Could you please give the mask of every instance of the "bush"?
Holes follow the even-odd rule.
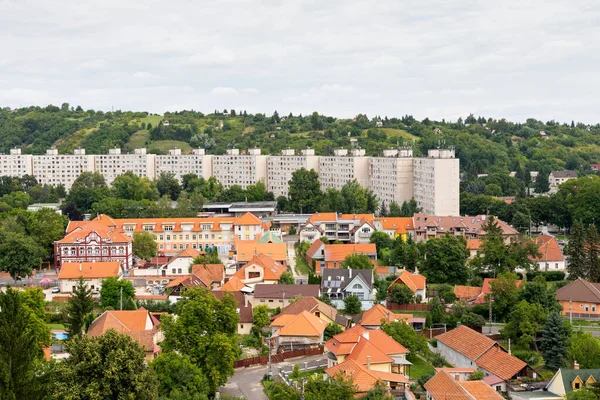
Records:
[[[430,374],[424,374],[420,376],[417,381],[422,386],[434,376]]]
[[[515,350],[511,353],[516,357],[532,366],[539,365],[541,362],[541,357],[539,353],[535,351],[527,350]]]
[[[437,353],[432,353],[431,358],[430,356],[430,361],[433,366],[438,368],[443,367],[447,364],[447,362],[444,357],[440,354],[436,352]]]
[[[532,271],[527,274],[527,277],[529,281],[531,281],[538,276],[543,276],[547,282],[552,282],[563,281],[565,278],[565,272],[561,271]]]

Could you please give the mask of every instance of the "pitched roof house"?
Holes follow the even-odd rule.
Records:
[[[555,237],[547,234],[543,234],[533,239],[533,242],[537,245],[540,256],[538,257],[531,257],[531,260],[537,264],[537,269],[541,271],[565,271],[565,258]]]
[[[257,284],[254,288],[254,294],[250,300],[253,307],[260,305],[266,305],[270,308],[281,307],[281,308],[286,307],[290,304],[290,301],[299,297],[311,296],[316,297],[320,296],[320,285],[316,284],[303,284],[299,285],[293,284],[279,284],[275,285],[267,284]]]
[[[326,322],[326,324],[332,323],[336,323],[345,329],[349,327],[351,320],[339,313],[337,309],[323,302],[312,296],[302,296],[291,304],[282,309],[280,315],[297,315],[304,311],[307,311]],[[274,320],[277,316],[273,318]]]
[[[574,391],[585,387],[592,383],[600,381],[600,369],[579,369],[577,364],[575,369],[568,369],[562,368],[557,371],[547,385],[544,390],[555,395],[559,396],[559,398],[566,398],[566,395]]]
[[[370,370],[375,370],[388,373],[401,374],[403,378],[406,378],[406,367],[412,364],[405,359],[410,351],[381,330],[369,330],[359,325],[355,326],[335,336],[325,343],[325,350],[328,351],[328,363],[329,367],[340,364],[348,360],[352,360],[366,367]],[[399,376],[397,382],[403,382]]]
[[[120,278],[123,274],[123,269],[120,261],[108,261],[104,262],[65,262],[60,270],[58,277],[60,290],[64,293],[70,293],[78,283],[80,276],[84,279],[86,286],[94,290],[100,290],[103,280],[109,277],[115,277]]]
[[[258,283],[276,284],[281,276],[287,269],[284,265],[263,254],[257,254],[252,259],[236,272],[233,276],[241,280],[245,284],[252,286]]]
[[[117,311],[106,311],[93,321],[88,330],[87,335],[94,337],[102,335],[111,328],[119,333],[127,335],[138,342],[145,350],[147,360],[152,360],[160,350],[157,344],[162,338],[162,334],[159,329],[159,321],[146,310],[142,308],[137,310]]]
[[[456,285],[454,289],[454,293],[458,300],[463,300],[469,303],[473,303],[481,294],[483,288],[475,286],[470,286]]]
[[[312,243],[320,237],[325,236],[331,241],[339,240],[345,243],[369,243],[370,234],[375,230],[373,223],[374,214],[348,214],[326,213],[315,213],[309,217],[304,227],[299,231],[300,241],[308,241]]]
[[[247,262],[248,262],[258,254],[264,254],[283,265],[285,265],[287,261],[287,247],[286,243],[280,242],[275,243],[271,242],[261,243],[254,241],[236,241],[235,244],[237,261],[238,265],[242,265]]]
[[[570,315],[571,313],[575,316],[595,316],[600,314],[600,283],[589,282],[581,278],[579,278],[556,291],[555,297],[562,307],[562,315]]]
[[[225,266],[222,264],[195,264],[191,266],[191,272],[200,278],[207,288],[214,289],[221,287],[223,285],[225,277]]]
[[[401,374],[385,372],[371,369],[369,367],[350,359],[327,368],[324,372],[331,378],[336,378],[340,376],[351,378],[353,383],[357,389],[356,396],[362,395],[375,387],[378,381],[388,387],[388,392],[394,396],[402,396],[408,388],[405,387],[408,385],[408,380]]]
[[[491,283],[495,281],[497,279],[493,278],[484,278],[483,285],[482,284],[481,292],[475,300],[474,303],[477,304],[483,304],[488,302],[487,294],[489,296],[492,292]],[[516,283],[517,288],[518,288],[522,285],[523,281],[521,280],[517,280]]]
[[[549,181],[551,189],[557,189],[559,185],[560,185],[571,179],[579,178],[577,172],[573,170],[564,170],[562,171],[552,171],[549,175]]]
[[[376,245],[373,243],[368,243],[366,244],[328,244],[324,245],[324,256],[322,266],[325,268],[341,268],[341,266],[346,257],[357,254],[363,254],[367,255],[375,268],[377,259],[377,254]],[[315,269],[316,273],[321,273],[321,266],[318,262]]]
[[[445,370],[441,370],[434,375],[430,380],[426,382],[424,386],[427,392],[427,399],[434,400],[445,400],[449,399],[456,400],[502,400],[503,398],[500,394],[482,380],[476,381],[463,381],[457,380],[450,376]]]
[[[405,322],[409,325],[413,323],[413,318],[412,314],[398,314],[391,311],[378,303],[371,308],[363,313],[359,322],[362,327],[369,329],[380,329],[383,320],[386,322],[392,322],[401,321]]]
[[[235,292],[240,291],[244,293],[248,293],[252,292],[253,289],[246,285],[238,278],[234,276],[232,276],[224,285],[220,287],[220,291],[226,291]]]
[[[248,301],[247,295],[239,291],[233,291],[229,292],[221,290],[214,290],[210,292],[218,299],[222,300],[224,295],[232,295],[237,304],[237,311],[239,315],[238,330],[238,334],[245,335],[250,335],[253,324],[253,314],[252,307]]]
[[[160,269],[165,271],[165,275],[188,275],[190,272],[190,267],[193,263],[194,258],[203,254],[206,254],[206,252],[197,250],[192,248],[188,248],[181,251],[174,257],[168,261],[169,262]]]
[[[414,231],[413,218],[411,217],[376,217],[374,220],[374,225],[377,231],[381,231],[387,233],[392,239],[400,235],[405,241],[409,235],[413,235]]]
[[[417,272],[410,272],[404,269],[399,276],[390,284],[388,288],[388,292],[391,292],[393,286],[398,284],[407,286],[414,293],[416,297],[420,297],[422,301],[426,301],[426,277],[422,275]]]
[[[438,344],[438,351],[450,364],[460,368],[477,368],[484,372],[485,378],[493,376],[498,378],[494,388],[498,390],[507,391],[507,382],[512,379],[524,377],[536,377],[536,372],[524,362],[508,353],[495,341],[465,326],[460,326],[436,337]]]
[[[361,270],[345,269],[324,269],[322,273],[321,290],[322,294],[328,296],[335,305],[339,305],[343,304],[343,300],[350,295],[356,294],[362,300],[371,300],[373,297],[373,270],[367,269]]]
[[[469,216],[432,216],[425,214],[417,214],[413,215],[415,235],[415,241],[420,242],[429,240],[431,238],[442,238],[448,231],[451,235],[462,236],[466,239],[481,239],[486,233],[483,227],[489,220],[490,216],[485,215]],[[519,235],[518,231],[502,220],[495,218],[495,222],[498,223],[506,244],[518,239]]]
[[[307,311],[303,311],[296,315],[290,314],[282,315],[278,317],[271,323],[272,337],[275,338],[275,344],[278,349],[297,349],[317,346],[323,342],[323,333],[327,325],[324,321]]]

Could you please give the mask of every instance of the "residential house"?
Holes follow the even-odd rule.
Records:
[[[566,316],[571,315],[578,317],[584,317],[591,318],[600,315],[600,283],[593,283],[581,278],[579,278],[556,291],[555,298],[562,307],[561,314]]]
[[[560,185],[571,179],[577,179],[578,175],[576,171],[572,170],[565,170],[561,171],[552,171],[549,175],[549,182],[551,191],[556,191]]]
[[[362,314],[359,324],[365,328],[372,330],[381,328],[382,323],[399,322],[404,322],[412,326],[417,329],[422,329],[425,323],[425,318],[413,318],[413,314],[401,314],[392,312],[380,304],[376,304]]]
[[[146,351],[146,360],[151,361],[161,349],[156,344],[162,340],[162,333],[159,328],[160,322],[149,312],[143,308],[137,310],[106,311],[93,321],[90,326],[87,333],[90,336],[95,337],[100,336],[110,329],[113,329],[119,333],[127,335],[139,343]]]
[[[484,279],[480,294],[477,297],[474,302],[476,304],[481,304],[488,303],[488,295],[491,295],[492,291],[492,289],[491,284],[497,279],[493,278],[484,278]],[[517,288],[518,288],[523,284],[523,280],[517,280],[516,283]]]
[[[273,284],[277,284],[281,276],[287,269],[284,265],[263,254],[257,254],[252,259],[236,272],[233,276],[241,280],[245,284],[252,286],[259,283]]]
[[[198,256],[206,254],[206,252],[197,250],[189,247],[181,251],[164,266],[160,271],[162,276],[171,275],[188,275],[190,272],[190,268],[193,263],[193,260]],[[138,275],[137,270],[135,275]]]
[[[109,277],[116,277],[120,279],[124,273],[120,261],[106,261],[104,262],[64,262],[58,276],[60,290],[64,293],[71,293],[77,285],[80,277],[84,279],[85,286],[93,290],[100,290],[102,285],[102,281]]]
[[[246,335],[250,334],[253,326],[253,316],[252,307],[248,300],[247,295],[240,291],[229,291],[229,295],[233,296],[233,297],[237,304],[237,311],[239,316],[239,320],[238,324],[237,333],[241,335]],[[217,299],[222,300],[224,295],[228,292],[221,288],[221,290],[216,290],[210,291]]]
[[[474,259],[481,248],[482,243],[481,239],[468,239],[466,242],[466,248],[469,253],[469,255],[468,259],[470,260]]]
[[[482,226],[488,223],[490,216],[486,215],[468,216],[436,216],[424,214],[415,214],[413,217],[415,234],[414,238],[416,242],[423,242],[433,238],[440,238],[449,233],[454,236],[463,236],[466,240],[473,239],[481,239],[486,233]],[[501,219],[495,218],[495,222],[500,226],[505,243],[509,243],[515,241],[519,238],[519,232]]]
[[[446,400],[450,399],[455,400],[501,400],[504,398],[489,385],[481,380],[469,381],[457,380],[444,370],[440,370],[430,380],[426,382],[424,386],[427,392],[427,400]]]
[[[543,234],[533,239],[537,246],[540,256],[538,257],[531,257],[531,260],[537,264],[537,269],[540,271],[565,271],[566,267],[565,262],[565,258],[555,237],[547,234]]]
[[[374,222],[375,230],[383,232],[387,234],[393,239],[399,236],[405,241],[407,240],[409,236],[414,236],[414,232],[413,217],[375,217]]]
[[[566,398],[569,393],[589,386],[593,383],[600,381],[600,369],[579,369],[579,365],[575,364],[573,369],[562,368],[557,371],[546,386],[544,391],[559,396],[562,398]]]
[[[297,315],[289,314],[278,316],[271,324],[272,336],[275,340],[275,345],[278,350],[289,350],[314,347],[323,343],[323,334],[327,324],[323,320],[307,311],[303,311]]]
[[[323,265],[325,254],[325,245],[320,239],[316,239],[309,248],[306,253],[306,260],[308,264],[316,270],[318,264],[320,270]]]
[[[322,294],[328,296],[334,305],[339,308],[343,308],[343,300],[350,295],[357,295],[363,304],[363,309],[369,309],[375,296],[373,292],[373,270],[358,270],[339,268],[341,269],[324,269],[322,273],[321,290]]]
[[[99,262],[116,261],[120,262],[125,271],[133,266],[133,260],[132,239],[118,230],[115,223],[111,218],[101,214],[94,221],[71,221],[67,227],[65,236],[61,239],[54,242],[55,266],[60,269],[63,263],[72,262]]]
[[[197,288],[207,288],[206,284],[202,281],[200,277],[192,273],[192,274],[187,275],[179,277],[170,282],[166,285],[166,289],[169,294],[169,299],[171,302],[175,302],[182,298],[187,290]]]
[[[262,221],[257,217],[251,213],[247,212],[247,213],[240,217],[235,219],[235,227],[234,232],[235,232],[236,239],[245,241],[249,240],[253,241],[259,239],[263,235],[264,231]]]
[[[269,242],[262,243],[255,241],[236,241],[236,258],[238,266],[243,265],[259,254],[264,254],[283,265],[287,265],[287,247],[286,243],[280,242],[275,243]]]
[[[399,276],[392,282],[388,288],[388,292],[392,292],[391,291],[394,285],[404,285],[408,287],[414,294],[417,302],[426,301],[427,297],[426,292],[426,277],[422,275],[417,272],[410,272],[404,269]]]
[[[283,308],[288,306],[290,302],[299,297],[304,298],[305,296],[320,297],[320,285],[316,284],[304,284],[300,285],[292,284],[280,284],[276,285],[266,284],[256,284],[254,288],[254,295],[249,299],[252,306],[255,307],[259,305],[266,305],[270,308],[274,308],[278,307]]]
[[[328,366],[342,365],[344,361],[351,360],[368,368],[366,369],[389,373],[399,374],[406,379],[408,371],[407,369],[411,364],[406,358],[410,351],[381,330],[369,330],[359,325],[355,326],[335,336],[325,343],[325,349],[328,353]]]
[[[233,276],[227,280],[223,286],[221,286],[220,291],[238,292],[239,291],[245,293],[250,293],[254,290],[253,289],[245,284],[238,278],[234,276]]]
[[[374,214],[349,214],[327,213],[315,213],[307,220],[306,224],[299,232],[300,241],[307,241],[312,243],[321,237],[325,237],[331,242],[338,240],[345,243],[369,243],[370,235],[376,230],[373,224]]]
[[[302,296],[281,310],[280,314],[277,316],[286,315],[297,315],[304,311],[306,311],[323,320],[327,324],[332,323],[336,323],[344,329],[346,329],[350,327],[351,320],[339,313],[337,309],[319,300],[313,296]]]
[[[334,379],[339,377],[350,378],[357,389],[356,396],[362,396],[375,387],[379,383],[385,385],[388,389],[388,393],[396,398],[402,398],[405,393],[409,390],[408,385],[409,383],[407,378],[400,374],[385,372],[369,369],[369,365],[365,366],[353,360],[349,359],[338,364],[331,366],[324,371],[329,377]]]
[[[461,285],[456,285],[454,289],[454,293],[456,296],[457,300],[462,300],[467,302],[471,304],[475,302],[477,298],[481,295],[482,287],[465,286]]]
[[[193,264],[191,267],[191,272],[200,278],[202,282],[206,285],[206,287],[212,290],[220,288],[224,284],[225,274],[225,266],[222,264]]]
[[[537,377],[536,372],[524,362],[508,353],[496,342],[486,336],[475,331],[465,326],[460,326],[443,334],[436,336],[438,352],[452,365],[459,368],[477,368],[484,373],[484,379],[494,382],[493,386],[495,390],[507,391],[509,387],[508,382],[513,379]]]
[[[590,164],[590,169],[594,172],[596,172],[600,171],[600,164]]]
[[[377,251],[376,246],[373,242],[368,244],[324,244],[324,257],[322,262],[315,265],[315,272],[320,273],[323,268],[341,268],[342,264],[347,257],[353,255],[363,254],[367,255],[375,268],[377,261]]]
[[[445,372],[455,379],[457,381],[469,381],[472,374],[477,370],[473,368],[454,368],[444,367],[442,368],[435,368],[436,373],[441,372]]]

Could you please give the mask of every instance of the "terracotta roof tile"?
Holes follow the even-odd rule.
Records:
[[[500,400],[504,398],[501,395],[486,383],[480,380],[476,381],[462,381],[458,382],[461,386],[469,392],[475,399],[480,400]]]
[[[451,348],[470,359],[475,360],[491,348],[497,345],[496,342],[485,336],[463,325],[435,337],[440,342]]]
[[[282,309],[280,315],[288,315],[286,314],[296,315],[303,311],[307,311],[311,313],[318,311],[332,320],[337,322],[338,318],[338,313],[337,309],[322,302],[316,298],[312,296],[303,296],[297,300],[293,303]],[[347,325],[344,322],[342,325],[343,326]]]
[[[422,232],[426,230],[426,227],[436,227],[437,233],[454,232],[459,230],[468,234],[475,234],[480,237],[486,234],[482,227],[489,220],[489,216],[484,215],[470,216],[436,216],[424,214],[414,214],[413,218],[415,231]],[[518,231],[500,219],[496,218],[495,220],[498,224],[504,235],[518,235]]]
[[[482,247],[481,246],[482,243],[480,239],[468,239],[466,245],[467,250],[478,250]]]
[[[320,247],[324,245],[324,243],[319,239],[317,239],[309,248],[306,253],[307,256],[313,258],[315,258],[316,254],[315,254],[319,249]]]
[[[203,287],[205,288],[210,287],[210,281],[208,284],[196,274],[189,274],[191,275],[186,275],[175,279],[167,284],[167,288],[182,286],[186,288]]]
[[[368,244],[333,244],[325,245],[324,248],[325,258],[324,256],[325,261],[342,261],[348,256],[354,254],[358,254],[377,255],[376,245],[372,243]]]
[[[235,220],[235,225],[243,226],[252,225],[262,225],[262,221],[257,217],[253,214],[249,212],[247,212],[247,213],[240,217]]]
[[[210,286],[214,283],[220,283],[224,280],[225,274],[225,268],[223,264],[195,264],[191,266],[192,270],[192,273],[196,275],[208,286]]]
[[[380,304],[377,304],[368,310],[364,312],[360,321],[360,324],[364,326],[381,326],[381,320],[383,319],[389,322],[402,321],[408,323],[412,323],[412,314],[397,314],[389,310]]]
[[[412,217],[378,217],[374,220],[380,222],[383,230],[393,230],[397,234],[404,234],[414,229]]]
[[[544,234],[533,239],[533,241],[537,244],[540,255],[539,257],[531,257],[532,261],[537,262],[564,261],[565,258],[561,250],[555,237]]]
[[[520,371],[528,365],[521,360],[509,354],[499,347],[493,347],[476,360],[476,364],[480,367],[499,377],[504,380],[509,380]]]
[[[126,334],[136,340],[148,351],[154,351],[154,331],[156,326],[148,311],[144,309],[129,311],[107,311],[93,321],[88,331],[88,335],[94,337],[102,335],[111,328],[119,333]],[[149,321],[151,326],[147,329]]]
[[[358,392],[361,393],[371,390],[379,379],[370,371],[366,368],[352,360],[346,360],[346,361],[326,369],[324,372],[331,377],[336,377],[341,376],[346,377],[350,377]]]
[[[473,300],[478,297],[481,293],[482,288],[480,287],[464,286],[460,285],[456,285],[454,289],[454,293],[458,299]]]
[[[442,400],[446,399],[459,400],[474,400],[462,386],[445,372],[442,371],[435,374],[430,380],[426,382],[424,386],[427,391],[429,396],[435,400]]]
[[[285,262],[287,259],[287,247],[286,243],[260,243],[253,241],[237,241],[236,244],[237,262],[247,262],[249,261],[258,254],[264,254],[280,262]]]
[[[233,276],[219,289],[222,291],[226,291],[237,292],[241,290],[242,289],[247,287],[240,279],[235,276]]]
[[[67,262],[63,263],[58,276],[59,279],[77,279],[80,277],[87,279],[106,278],[112,276],[116,277],[120,275],[121,265],[119,261],[110,261],[108,262]]]
[[[280,336],[308,336],[310,337],[322,335],[327,325],[324,321],[313,315],[307,311],[304,311],[290,319],[291,315],[285,315],[279,318],[289,320],[285,325],[279,325],[278,318],[274,322],[274,326],[281,326],[276,333]]]
[[[388,288],[388,292],[396,284],[403,284],[407,286],[414,292],[418,290],[424,290],[426,287],[426,278],[422,275],[417,273],[413,273],[406,270],[403,270],[401,274],[392,283]]]
[[[245,269],[252,265],[257,265],[262,266],[264,270],[263,280],[278,280],[281,276],[287,269],[285,266],[274,260],[266,255],[262,254],[258,254],[250,260],[241,268],[237,271],[235,273],[233,276],[243,281],[245,279]]]

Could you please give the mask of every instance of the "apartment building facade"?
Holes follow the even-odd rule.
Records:
[[[32,167],[32,156],[23,154],[19,148],[10,149],[10,154],[0,154],[0,176],[8,176],[21,177],[25,175],[32,175],[33,172]]]
[[[54,186],[63,185],[67,191],[71,189],[72,184],[79,175],[85,172],[89,172],[94,170],[94,156],[86,155],[84,149],[75,149],[72,155],[59,154],[57,149],[48,149],[45,155],[36,155],[32,156],[32,173],[40,184],[45,184]]]
[[[146,177],[150,179],[155,179],[154,167],[154,154],[147,154],[145,148],[135,149],[133,154],[122,154],[119,148],[109,149],[109,155],[96,155],[94,158],[94,171],[98,172],[103,175],[108,185],[112,183],[116,177],[129,171],[140,177]]]
[[[182,154],[181,149],[170,149],[167,155],[156,155],[154,158],[154,166],[155,176],[158,177],[164,173],[172,175],[181,182],[183,176],[187,174],[195,174],[200,177],[207,179],[212,175],[212,155],[205,155],[205,149],[193,149],[191,154]]]
[[[414,164],[413,157],[413,152],[411,148],[401,148],[397,149],[388,149],[383,151],[383,157],[369,157],[369,183],[368,187],[388,209],[392,200],[400,205],[405,201],[411,200],[414,196],[413,189]]]
[[[339,190],[347,183],[356,179],[361,186],[368,187],[369,171],[369,158],[365,156],[365,149],[352,149],[350,153],[345,149],[336,149],[333,156],[321,156],[319,160],[319,180],[321,185],[321,189],[324,190],[331,188]]]
[[[296,155],[294,149],[287,149],[282,151],[280,156],[269,156],[267,162],[267,190],[273,193],[275,198],[282,196],[287,197],[289,192],[289,182],[292,178],[294,172],[303,168],[307,170],[319,171],[319,157],[315,155],[314,149],[306,149],[302,150],[300,155]]]
[[[238,185],[245,189],[250,185],[255,184],[262,179],[266,184],[266,174],[267,156],[261,155],[261,149],[248,149],[247,154],[240,154],[240,149],[228,149],[226,155],[217,155],[213,156],[213,175],[225,188],[229,188],[234,185]]]
[[[455,151],[452,149],[433,149],[428,151],[428,158],[414,158],[414,177],[413,181],[414,189],[414,197],[419,208],[421,208],[423,213],[437,215],[459,215],[460,204],[459,171],[459,159],[455,159]]]

